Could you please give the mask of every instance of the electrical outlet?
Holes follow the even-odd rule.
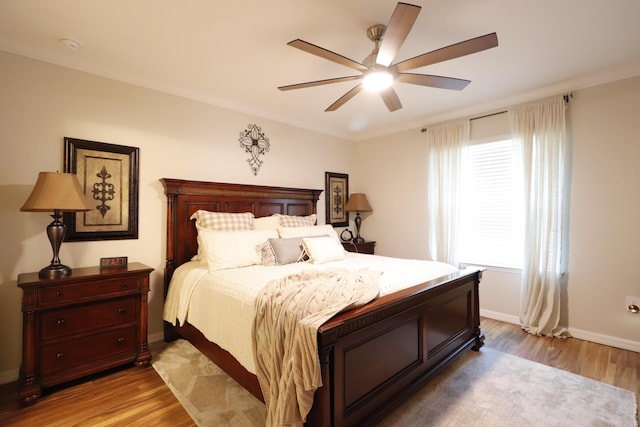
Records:
[[[640,297],[634,296],[627,296],[626,299],[626,303],[625,308],[629,311],[633,313],[638,313],[640,310]]]

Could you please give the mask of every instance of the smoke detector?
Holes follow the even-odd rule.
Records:
[[[77,50],[81,48],[81,46],[80,42],[74,39],[66,37],[62,37],[60,40],[66,47],[72,50]]]

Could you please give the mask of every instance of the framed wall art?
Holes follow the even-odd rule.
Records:
[[[349,214],[345,210],[345,206],[348,196],[348,174],[325,172],[325,205],[326,211],[325,222],[336,227],[349,226]]]
[[[85,212],[72,212],[64,213],[64,222],[67,227],[65,241],[113,240],[120,239],[138,239],[138,198],[139,176],[139,148],[64,137],[64,171],[75,173],[87,198],[95,204],[95,209]]]

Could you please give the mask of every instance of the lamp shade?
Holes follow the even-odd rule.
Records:
[[[78,211],[85,211],[93,209],[92,205],[83,193],[76,175],[72,173],[46,172],[40,172],[36,183],[30,195],[23,205],[19,210],[29,212],[49,212],[54,210],[71,212]]]
[[[350,196],[345,206],[345,210],[349,212],[368,212],[372,211],[372,209],[368,202],[365,194],[361,193],[354,193],[350,195]]]

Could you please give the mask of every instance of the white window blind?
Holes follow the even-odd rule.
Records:
[[[467,149],[463,163],[463,184],[462,188],[463,206],[461,215],[460,252],[460,260],[465,263],[512,268],[521,268],[523,252],[523,226],[522,181],[517,154],[513,148],[511,139],[472,144]]]

